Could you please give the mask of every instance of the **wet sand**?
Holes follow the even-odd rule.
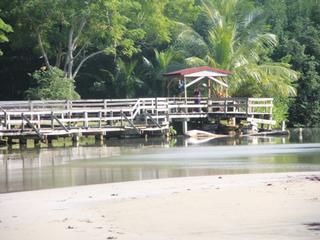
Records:
[[[0,194],[0,240],[20,239],[47,240],[55,239],[68,240],[74,239],[81,240],[104,239],[153,240],[226,239],[320,239],[320,172],[308,173],[287,173],[231,175],[162,179],[156,180],[94,185],[24,192]]]

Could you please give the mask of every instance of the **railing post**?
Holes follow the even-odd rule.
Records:
[[[170,104],[169,98],[166,98],[166,117],[165,121],[168,122],[169,122],[169,114],[171,113],[170,110],[169,106]]]
[[[101,128],[102,122],[102,113],[103,112],[99,111],[99,128]]]
[[[30,99],[29,102],[29,107],[31,114],[30,118],[32,121],[33,117],[33,113],[32,115],[33,109],[33,103]]]
[[[145,105],[145,99],[143,99],[143,110],[147,111],[146,110]]]
[[[4,112],[4,124],[6,129],[8,129],[7,126],[8,123],[7,114],[8,113]]]
[[[66,99],[66,109],[69,110],[70,108],[69,104],[70,104],[68,99],[67,101]]]
[[[121,129],[123,126],[123,112],[122,108],[120,112],[121,118]]]
[[[157,124],[159,120],[158,119],[158,99],[156,96],[155,102],[156,101],[155,105],[156,111],[157,120],[156,118]]]
[[[11,130],[11,125],[10,121],[11,119],[10,114],[7,114],[7,129],[10,130]]]
[[[105,98],[103,101],[104,107],[103,105],[104,113],[104,117],[107,117],[107,101]]]
[[[71,127],[71,122],[72,114],[69,110],[68,115],[68,126],[70,130]]]
[[[84,124],[85,128],[88,128],[88,112],[85,111],[84,113],[84,117],[85,119]]]
[[[41,118],[40,114],[37,114],[37,121],[38,119],[37,124],[39,130],[41,127]]]
[[[110,122],[111,127],[113,124],[113,111],[111,109],[110,114],[111,119]]]
[[[248,119],[249,109],[249,98],[247,98],[246,101],[246,116]]]
[[[52,110],[51,112],[51,129],[54,130],[54,118],[53,115],[54,117],[54,113]]]
[[[153,115],[155,110],[154,104],[154,100],[152,97],[151,102],[151,111]],[[157,99],[157,98],[156,97],[156,99]]]
[[[29,104],[29,108],[32,113],[33,110],[33,103],[30,99]]]
[[[24,131],[24,116],[23,118],[24,114],[25,113],[21,113],[22,123],[22,131]]]

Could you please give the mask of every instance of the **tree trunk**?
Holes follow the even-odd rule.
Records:
[[[43,44],[40,33],[38,32],[37,31],[38,41],[42,54],[43,57],[46,65],[49,70],[51,67],[51,65],[50,64],[45,50]]]
[[[57,50],[57,53],[55,65],[57,68],[60,68],[62,58],[63,54],[63,50],[62,45],[60,42],[59,47]]]
[[[66,77],[72,79],[72,75],[73,59],[73,37],[74,29],[73,25],[72,25],[69,32],[68,40],[67,55],[64,67],[64,72]]]

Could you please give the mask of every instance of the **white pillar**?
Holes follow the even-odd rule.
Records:
[[[303,138],[302,131],[303,133],[303,129],[301,128],[299,128],[299,142],[302,142]]]
[[[186,134],[188,130],[188,127],[187,122],[188,122],[186,119],[182,121],[183,134]]]
[[[285,131],[286,126],[285,125],[285,121],[282,121],[282,126],[281,130],[284,131]]]
[[[236,126],[236,119],[237,118],[233,117],[232,116],[231,121],[232,126]]]
[[[184,77],[184,91],[185,95],[184,93],[185,97],[185,104],[186,106],[187,104],[187,88],[186,83],[187,85],[186,77]],[[187,105],[186,107],[185,108],[185,113],[189,112],[188,111]]]
[[[187,100],[187,88],[186,83],[187,85],[186,78],[185,76],[184,78],[184,89],[185,95],[184,93],[185,97],[185,100]]]

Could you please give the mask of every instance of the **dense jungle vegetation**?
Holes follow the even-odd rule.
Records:
[[[212,67],[230,70],[234,73],[228,79],[230,96],[273,97],[275,102],[274,113],[276,120],[288,119],[291,125],[315,126],[320,124],[320,0],[88,0],[84,1],[74,0],[1,0],[0,5],[0,100],[39,99],[115,98],[166,96],[166,79],[161,75],[166,72],[183,68],[208,65]],[[219,88],[212,90],[219,95]]]

